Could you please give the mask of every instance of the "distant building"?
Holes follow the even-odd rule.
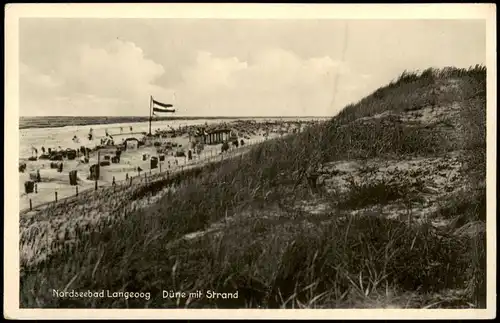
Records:
[[[126,138],[128,139],[124,140],[124,145],[127,150],[132,149],[137,149],[139,145],[139,140],[136,138]]]
[[[222,143],[226,141],[229,141],[232,136],[232,130],[230,129],[225,128],[223,129],[200,130],[195,134],[195,140],[200,143],[210,145],[218,144]]]

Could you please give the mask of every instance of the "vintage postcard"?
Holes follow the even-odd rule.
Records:
[[[5,6],[5,131],[4,136],[5,318],[290,318],[328,319],[333,318],[491,318],[496,316],[496,5],[489,4],[362,5],[318,4],[12,4]]]

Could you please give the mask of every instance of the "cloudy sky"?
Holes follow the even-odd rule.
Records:
[[[355,102],[396,77],[403,71],[448,66],[466,67],[486,63],[486,33],[484,20],[284,20],[139,19],[20,18],[19,29],[20,116],[60,115],[148,115],[150,94],[157,100],[175,105],[180,116],[329,116],[335,114],[348,103]]]

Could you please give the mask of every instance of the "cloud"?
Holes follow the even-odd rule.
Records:
[[[283,49],[275,48],[256,51],[250,53],[248,61],[241,61],[236,57],[220,58],[206,52],[199,52],[196,61],[184,72],[183,86],[178,90],[183,94],[179,97],[180,111],[185,110],[188,115],[279,115],[326,114],[332,114],[331,104],[335,80],[352,72],[348,66],[327,56],[304,59],[289,51]]]
[[[183,78],[190,90],[191,89],[197,93],[200,91],[209,93],[220,89],[229,90],[234,85],[234,81],[231,79],[233,75],[239,71],[244,70],[248,67],[246,62],[240,62],[236,57],[226,58],[220,58],[214,57],[210,52],[200,51],[197,56],[195,65],[189,66],[183,73]]]
[[[21,93],[22,113],[26,115],[147,115],[149,95],[153,95],[158,100],[175,104],[179,115],[240,115],[244,116],[267,115],[333,115],[359,91],[365,88],[364,76],[349,66],[328,56],[303,58],[290,51],[278,47],[252,51],[245,62],[236,56],[218,57],[207,51],[199,51],[190,64],[179,67],[181,79],[166,89],[155,82],[161,77],[168,77],[169,72],[160,64],[147,57],[143,50],[133,43],[115,39],[100,48],[82,44],[74,54],[64,57],[51,74],[43,74],[22,64],[21,73]],[[336,80],[339,84],[334,94]]]
[[[133,43],[115,40],[103,48],[93,48],[89,46],[82,46],[77,61],[66,61],[61,67],[61,71],[69,85],[75,85],[75,91],[79,91],[90,94],[108,96],[118,98],[122,98],[126,92],[128,96],[139,96],[150,91],[154,80],[165,72],[162,66],[144,57],[143,51]]]
[[[48,90],[50,92],[55,91],[62,86],[62,82],[55,77],[55,75],[45,74],[36,70],[25,64],[21,62],[19,66],[20,90],[25,93],[29,94],[32,96],[45,96]]]
[[[162,19],[63,19],[27,18],[20,22],[19,41],[20,61],[26,63],[20,68],[21,115],[63,114],[68,115],[147,115],[150,94],[161,101],[171,101],[178,106],[179,115],[208,115],[333,114],[347,104],[358,100],[397,77],[402,71],[447,66],[467,67],[486,60],[485,49],[486,37],[484,21],[420,20],[306,20]],[[340,57],[345,57],[345,62],[338,61]]]
[[[55,75],[45,74],[21,62],[20,61],[19,68],[20,94],[20,103],[21,115],[43,115],[52,112],[49,103],[54,94],[61,90],[63,85],[61,81]]]
[[[150,94],[160,95],[166,91],[154,84],[155,80],[165,72],[163,66],[147,58],[142,50],[133,43],[119,40],[114,40],[103,47],[97,48],[86,45],[81,45],[74,55],[63,57],[61,61],[56,67],[53,75],[45,75],[31,69],[23,64],[20,71],[21,81],[21,101],[23,112],[27,110],[29,115],[42,115],[49,110],[56,114],[71,115],[90,114],[99,115],[144,114],[142,106],[147,105]]]

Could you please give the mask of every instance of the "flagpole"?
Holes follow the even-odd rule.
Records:
[[[150,96],[150,109],[149,124],[149,134],[151,137],[151,129],[152,113],[152,96]]]

